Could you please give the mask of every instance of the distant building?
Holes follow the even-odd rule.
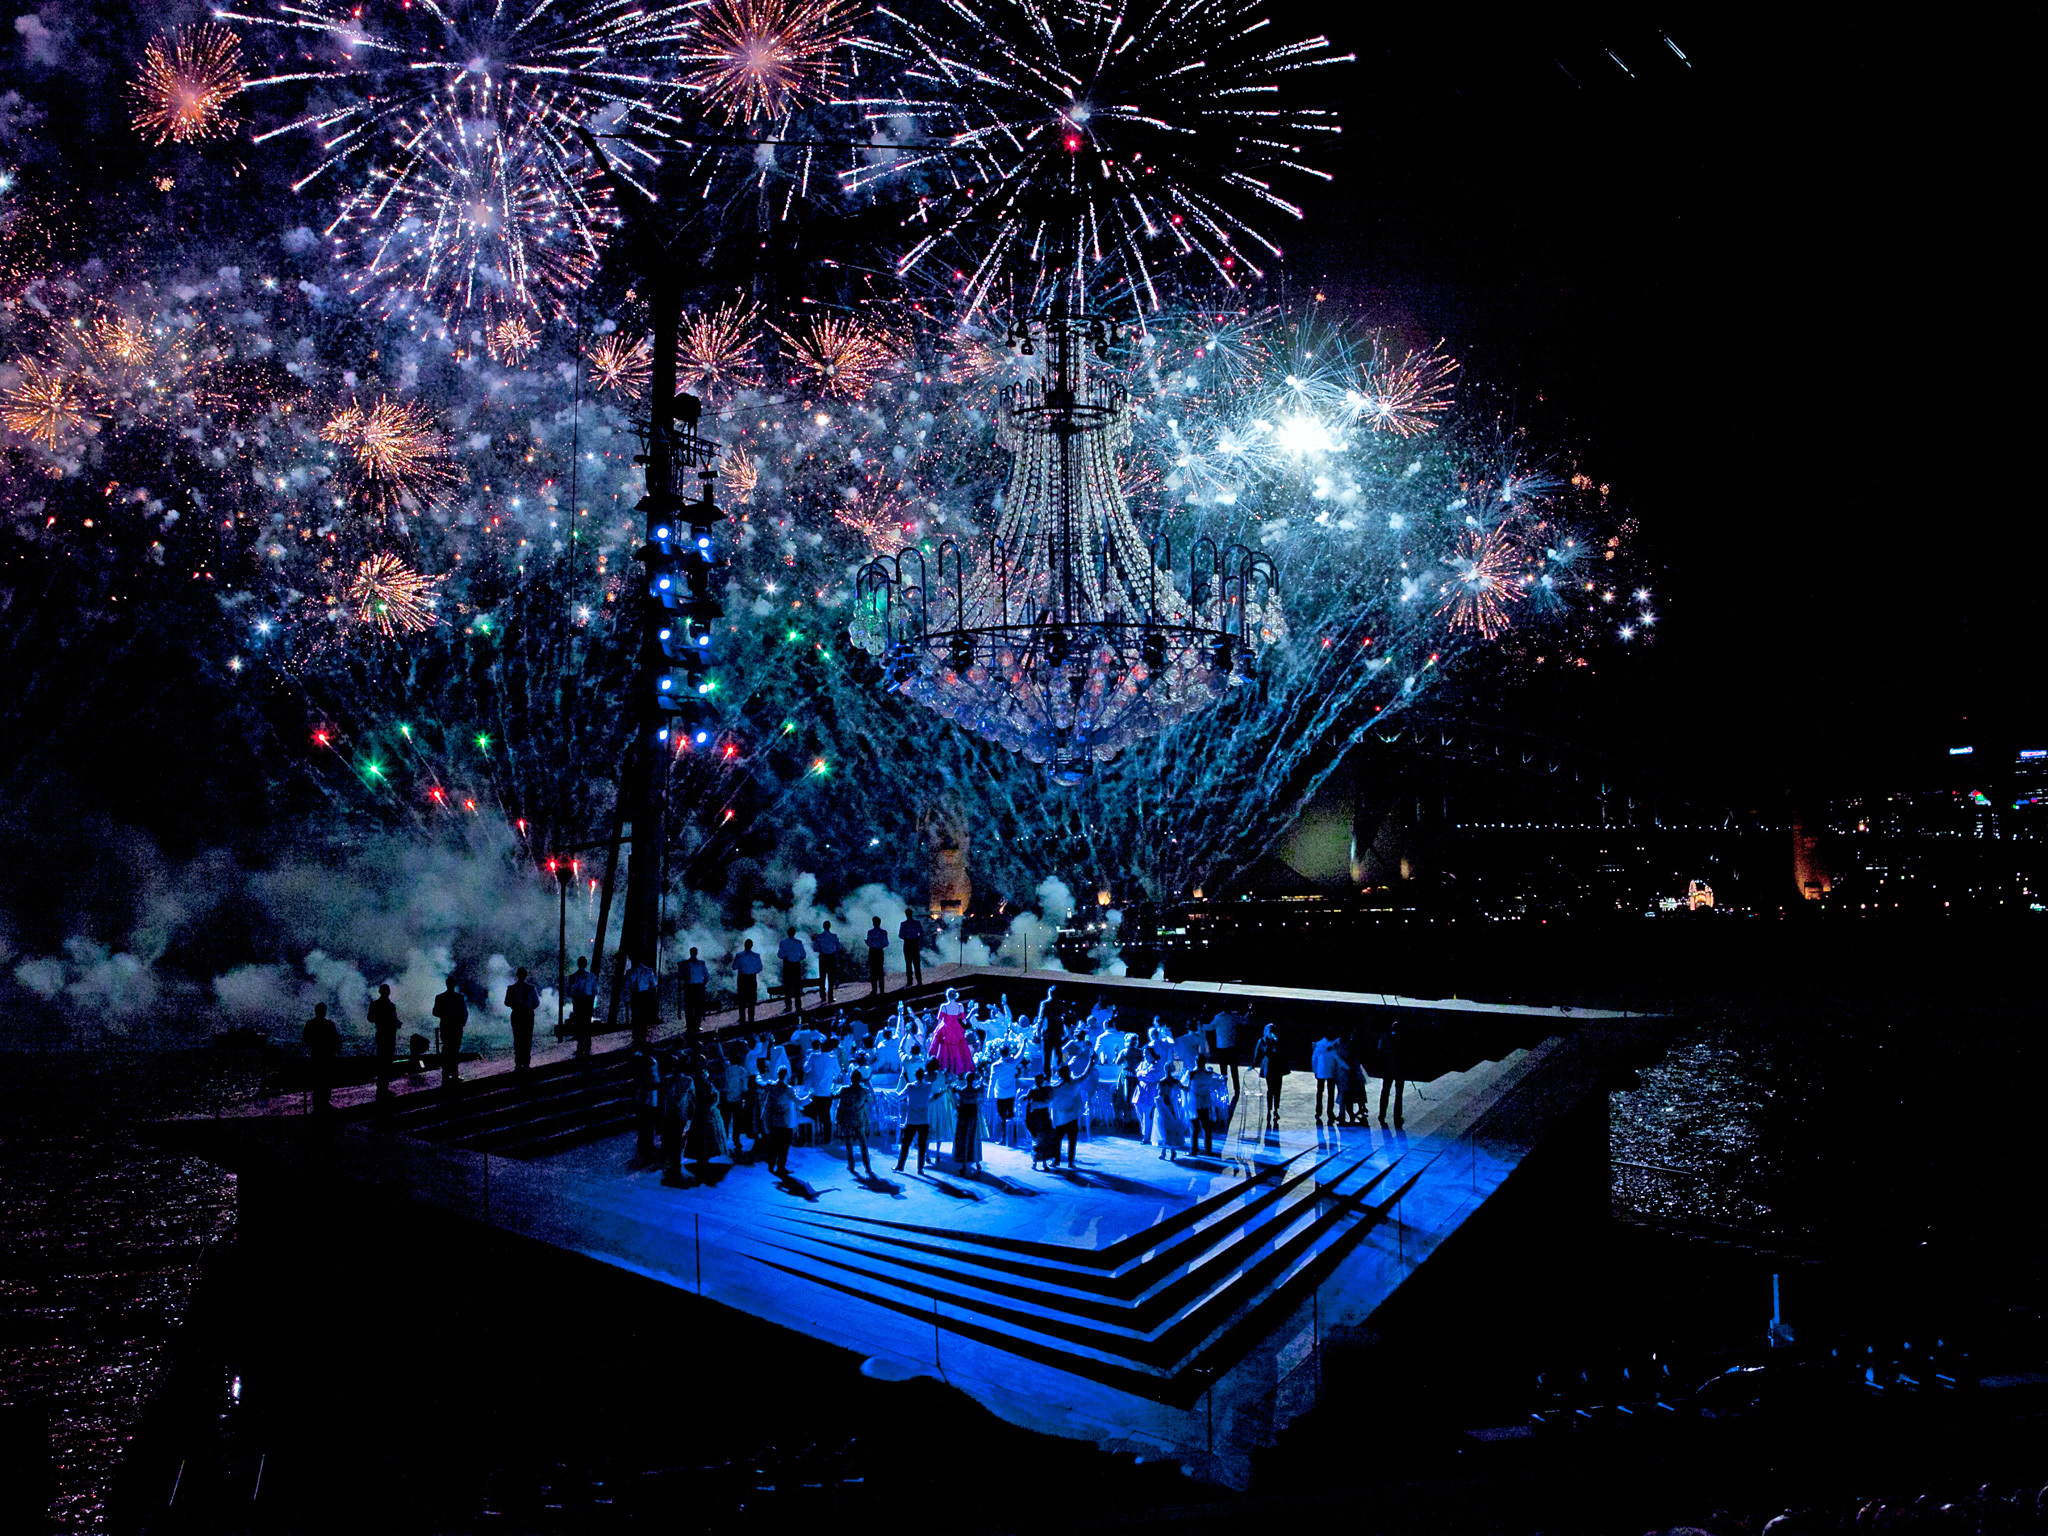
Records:
[[[1689,884],[1686,899],[1688,911],[1714,907],[1714,895],[1710,886],[1702,880],[1694,879]]]

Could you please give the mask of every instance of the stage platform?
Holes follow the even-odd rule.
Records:
[[[182,1125],[179,1138],[232,1164],[283,1138],[330,1159],[337,1173],[641,1275],[860,1355],[873,1376],[933,1375],[1020,1426],[1182,1460],[1219,1482],[1243,1484],[1253,1455],[1315,1401],[1325,1342],[1353,1334],[1622,1065],[1654,1053],[1658,1021],[1608,1014],[1464,1006],[1437,1047],[1450,1060],[1461,1030],[1483,1050],[1504,1037],[1526,1041],[1409,1086],[1404,1127],[1314,1127],[1311,1077],[1288,1077],[1280,1132],[1262,1130],[1263,1085],[1248,1071],[1232,1128],[1215,1155],[1168,1161],[1130,1137],[1102,1133],[1082,1142],[1076,1171],[1033,1172],[1028,1148],[985,1143],[983,1170],[962,1177],[949,1156],[897,1173],[893,1149],[875,1148],[875,1177],[853,1176],[833,1150],[797,1148],[786,1181],[759,1165],[719,1163],[678,1189],[635,1161],[621,1039],[591,1064],[556,1063],[516,1090],[492,1062],[451,1101],[436,1088],[417,1087],[394,1115],[343,1114],[316,1128],[297,1104]],[[1120,1005],[1214,1011],[1219,989],[932,968],[925,993],[953,982],[1036,999],[1043,981],[1105,988]],[[1409,1029],[1434,1002],[1259,988],[1258,1013],[1353,1011],[1361,1027],[1392,1006]]]

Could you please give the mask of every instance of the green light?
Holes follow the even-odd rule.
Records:
[[[798,630],[792,629],[786,632],[786,639],[789,641],[795,641],[800,639],[801,635]]]
[[[410,742],[412,734],[409,725],[401,725],[399,728],[402,736]]]
[[[488,619],[479,618],[476,622],[476,628],[481,632],[487,634],[490,632],[490,623]]]
[[[828,650],[821,650],[821,654],[824,659],[831,659],[831,652]]]
[[[783,734],[793,733],[796,728],[793,721],[786,721],[783,728]]]
[[[370,778],[380,778],[384,775],[380,764],[373,760],[366,766],[366,772]]]
[[[488,734],[480,733],[475,736],[475,743],[480,750],[488,750],[491,739]]]
[[[704,692],[714,694],[718,691],[719,683],[714,679],[707,681]]]

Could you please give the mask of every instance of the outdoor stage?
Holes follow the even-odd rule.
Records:
[[[1102,988],[1122,1007],[1208,1016],[1230,998],[1263,1019],[1335,1015],[1369,1031],[1384,1007],[1399,1007],[1404,1033],[1465,1064],[1409,1087],[1405,1128],[1316,1129],[1308,1073],[1289,1076],[1281,1132],[1260,1131],[1264,1089],[1252,1073],[1219,1154],[1168,1162],[1132,1138],[1101,1133],[1081,1143],[1078,1171],[1032,1172],[1028,1147],[985,1143],[983,1171],[962,1178],[948,1157],[897,1174],[893,1149],[874,1148],[876,1178],[853,1177],[833,1150],[798,1147],[785,1182],[758,1165],[713,1164],[708,1179],[664,1188],[658,1168],[634,1167],[622,1037],[608,1037],[596,1066],[547,1065],[515,1093],[502,1063],[483,1063],[454,1104],[424,1086],[382,1124],[356,1110],[315,1128],[298,1101],[179,1127],[178,1139],[231,1163],[282,1151],[330,1160],[333,1172],[643,1276],[863,1356],[871,1376],[933,1375],[1022,1427],[1180,1459],[1219,1482],[1243,1484],[1253,1455],[1316,1400],[1325,1345],[1351,1335],[1556,1132],[1654,1039],[1654,1023],[1622,1015],[1445,1004],[1365,996],[934,969],[923,991],[979,984],[1035,1000],[1041,982]],[[1520,1038],[1495,1059],[1455,1047]]]

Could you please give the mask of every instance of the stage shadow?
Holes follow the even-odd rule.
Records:
[[[1009,1195],[1036,1198],[1040,1192],[1012,1181],[1000,1175],[991,1174],[978,1168],[971,1177],[979,1184],[998,1190]]]
[[[695,1178],[698,1183],[715,1187],[734,1171],[736,1165],[732,1163],[706,1163],[686,1163],[686,1171]]]
[[[924,1179],[940,1192],[953,1198],[969,1202],[977,1202],[983,1197],[971,1191],[964,1189],[933,1173],[928,1173]]]
[[[895,1199],[907,1199],[903,1186],[881,1176],[870,1173],[858,1178],[857,1182],[871,1192],[883,1194]]]
[[[780,1186],[785,1192],[815,1204],[826,1191],[819,1189],[793,1174],[780,1174],[776,1176]]]

